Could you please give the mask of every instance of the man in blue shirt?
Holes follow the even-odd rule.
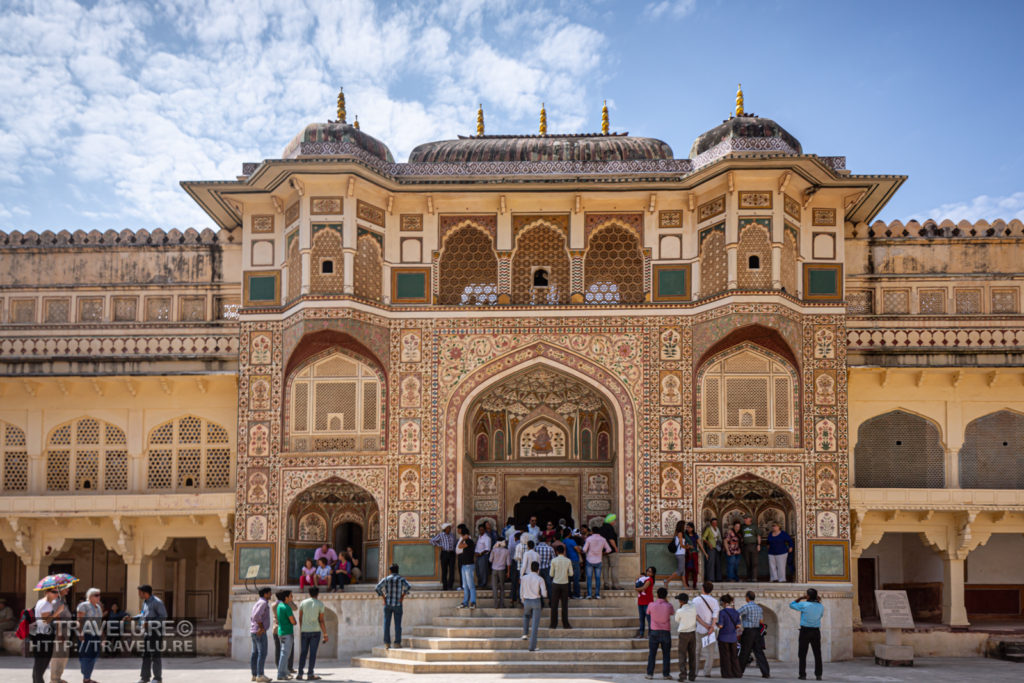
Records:
[[[139,585],[138,592],[142,605],[141,613],[135,617],[139,622],[143,631],[143,651],[140,678],[141,683],[148,683],[151,679],[159,682],[162,678],[161,644],[164,630],[164,623],[167,619],[167,612],[163,602],[153,594],[153,588],[149,585]]]
[[[562,530],[562,543],[565,545],[567,558],[569,559],[573,566],[572,587],[570,596],[575,599],[580,599],[580,558],[577,549],[577,544],[573,538],[571,529],[566,528]]]
[[[800,612],[800,629],[798,643],[798,676],[800,680],[806,680],[806,664],[808,645],[812,650],[815,661],[815,675],[817,680],[821,680],[823,671],[821,653],[821,642],[820,627],[824,609],[816,590],[811,588],[806,590],[806,595],[792,602],[789,607]]]

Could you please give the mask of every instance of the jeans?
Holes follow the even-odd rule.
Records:
[[[440,553],[440,559],[442,583],[442,590],[452,590],[454,584],[454,578],[455,574],[454,570],[456,557],[454,551],[446,551],[442,550]]]
[[[649,649],[647,665],[647,676],[653,675],[655,668],[658,649],[661,648],[663,657],[663,675],[666,677],[670,675],[670,670],[672,642],[669,630],[651,630],[649,638]]]
[[[740,642],[741,648],[739,656],[740,666],[740,672],[743,673],[750,662],[751,655],[752,653],[763,676],[770,676],[770,668],[764,652],[763,639],[758,628],[751,628],[749,629],[744,629],[740,637]]]
[[[726,580],[731,581],[739,581],[738,572],[739,563],[741,555],[728,555],[726,561]]]
[[[814,673],[816,677],[821,677],[823,671],[821,655],[821,641],[820,628],[804,627],[800,627],[798,642],[798,675],[803,678],[806,674],[806,663],[808,647],[810,647],[813,653],[815,661]]]
[[[529,635],[529,650],[532,651],[536,649],[539,628],[542,609],[540,598],[523,600],[524,611],[523,616],[523,635]]]
[[[267,658],[268,650],[268,638],[266,632],[261,635],[251,633],[252,651],[250,660],[251,676],[263,676],[265,672],[265,662]]]
[[[307,657],[309,662],[308,675],[313,677],[317,653],[322,637],[321,631],[300,632],[300,651],[298,672],[298,676],[302,676]]]
[[[99,636],[93,635],[85,635],[80,645],[78,657],[81,672],[85,680],[90,680],[99,654],[100,642]]]
[[[393,606],[384,605],[384,640],[385,644],[390,645],[391,641],[390,636],[391,625],[392,619],[394,619],[395,631],[395,645],[401,645],[402,641],[402,628],[401,626],[403,611],[402,605]]]
[[[571,561],[573,568],[573,574],[571,578],[571,598],[581,598],[580,587],[580,578],[581,569],[579,560]]]
[[[696,633],[692,631],[688,632],[679,633],[678,641],[679,653],[679,669],[680,681],[685,673],[690,681],[696,680],[696,670],[697,666],[696,655]]]
[[[160,649],[162,645],[162,634],[158,633],[144,635],[143,646],[143,653],[140,674],[141,681],[149,681],[151,678],[156,679],[162,679],[162,655]]]
[[[588,597],[594,598],[600,596],[602,563],[591,563],[588,561],[586,565],[586,580]]]
[[[474,565],[470,564],[465,564],[461,566],[460,572],[462,587],[464,593],[463,606],[476,605],[476,589],[474,573]]]
[[[283,634],[279,636],[281,644],[281,652],[278,662],[277,675],[278,679],[283,679],[289,676],[289,658],[292,652],[293,634]]]
[[[638,636],[643,636],[650,625],[650,620],[647,614],[648,604],[638,604],[639,625],[637,633]]]
[[[540,577],[544,580],[548,597],[548,602],[550,607],[551,602],[552,590],[552,578],[550,574],[550,568],[548,567],[546,568],[541,568],[539,572]]]
[[[510,560],[511,591],[510,592],[510,603],[514,606],[519,598],[520,580],[520,576],[518,563],[514,560]]]
[[[276,661],[280,659],[282,650],[282,645],[281,640],[275,628],[274,636],[275,650],[275,659],[272,661]],[[288,667],[289,671],[294,668],[294,648],[287,654],[288,662]]]
[[[489,553],[484,553],[475,558],[476,572],[476,584],[478,588],[487,588],[489,582],[490,564]]]

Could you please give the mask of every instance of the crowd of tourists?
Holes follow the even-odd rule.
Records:
[[[763,547],[767,549],[770,582],[786,582],[792,562],[794,539],[776,522],[772,522],[767,533],[762,536],[749,515],[745,515],[741,521],[735,520],[724,532],[719,526],[719,521],[716,517],[709,521],[699,536],[692,522],[678,522],[667,550],[674,555],[677,563],[674,573],[664,581],[666,588],[673,580],[681,580],[685,587],[697,588],[699,562],[703,561],[704,581],[723,581],[723,566],[725,566],[724,581],[740,582],[740,569],[742,564],[744,582],[758,582],[760,577],[759,571],[760,555]]]
[[[767,630],[763,609],[756,601],[756,592],[746,591],[744,604],[737,608],[733,595],[725,594],[716,599],[713,595],[714,585],[709,581],[703,582],[700,594],[691,601],[686,592],[674,596],[679,606],[673,606],[668,600],[668,589],[663,585],[654,592],[655,567],[648,567],[644,575],[636,580],[639,628],[634,638],[643,638],[646,630],[649,645],[646,678],[653,680],[659,651],[662,658],[662,679],[671,680],[672,632],[676,631],[678,646],[678,681],[694,681],[700,668],[706,678],[711,676],[716,656],[719,660],[721,678],[741,678],[753,659],[763,678],[770,678],[770,667],[765,654],[765,637]],[[822,679],[821,640],[820,628],[824,609],[814,588],[807,590],[805,595],[791,603],[790,608],[800,612],[800,629],[798,643],[798,679],[805,680],[808,648],[812,651],[815,662],[814,672],[817,680]]]
[[[300,574],[300,589],[304,589],[309,586],[326,587],[329,592],[344,591],[346,586],[354,583],[358,583],[362,575],[359,562],[351,546],[339,553],[326,542],[315,550],[314,557],[306,559]]]

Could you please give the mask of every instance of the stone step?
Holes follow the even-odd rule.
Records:
[[[411,673],[426,673],[529,674],[536,676],[542,676],[554,673],[562,674],[573,673],[642,673],[646,668],[646,658],[642,661],[594,661],[566,659],[552,661],[539,659],[533,660],[527,658],[543,653],[520,653],[523,659],[516,661],[502,661],[490,660],[447,662],[430,662],[370,656],[355,657],[351,660],[354,666]]]
[[[404,638],[412,648],[439,650],[509,650],[524,651],[528,649],[528,642],[522,640],[518,637],[498,638],[472,637],[461,638],[412,636]],[[559,650],[574,650],[582,646],[589,650],[640,649],[647,653],[648,647],[648,639],[634,639],[626,637],[613,638],[590,637],[585,639],[576,637],[575,629],[572,630],[573,638],[568,638],[568,632],[558,638],[546,637],[539,632],[538,642],[544,649]]]
[[[519,637],[522,633],[521,618],[518,624],[498,627],[451,627],[431,625],[413,627],[410,634],[416,637],[452,638],[512,638]],[[600,638],[628,638],[635,632],[636,626],[634,622],[630,628],[619,627],[601,628],[583,628],[577,624],[569,631],[558,629],[554,631],[544,626],[544,620],[539,631],[539,637],[549,637],[556,633],[560,636],[571,632],[573,639]]]
[[[403,647],[389,650],[380,645],[372,650],[372,657],[430,662],[516,661],[561,661],[567,658],[565,649],[547,649],[538,641],[538,650],[530,653],[526,646],[521,650],[436,650]],[[623,650],[599,650],[579,649],[574,651],[572,658],[605,662],[614,661],[647,661],[647,651],[627,649]],[[522,641],[524,645],[528,646],[528,641]]]
[[[504,627],[522,625],[522,616],[492,617],[482,617],[473,615],[471,610],[462,610],[462,616],[440,616],[433,619],[433,623],[439,626],[462,627]],[[622,616],[582,616],[574,619],[570,614],[570,622],[574,627],[589,628],[587,627],[602,628],[637,626],[638,617]],[[545,609],[545,616],[549,616],[549,611]]]
[[[469,615],[475,618],[480,617],[516,617],[521,618],[523,611],[522,607],[508,608],[480,607],[470,610],[453,608],[442,613],[437,616],[462,617]],[[569,604],[570,622],[574,617],[609,616],[619,617],[623,615],[623,610],[615,606],[586,607]],[[544,607],[545,613],[549,613],[550,607]]]

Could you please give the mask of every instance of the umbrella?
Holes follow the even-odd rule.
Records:
[[[43,590],[58,589],[65,588],[79,581],[79,579],[67,573],[57,573],[59,574],[50,575],[44,578],[36,585],[35,590],[39,591]]]

